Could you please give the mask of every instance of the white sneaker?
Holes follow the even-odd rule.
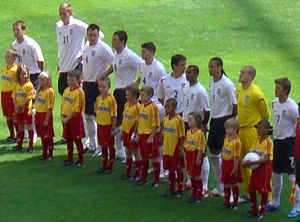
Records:
[[[102,153],[100,149],[96,149],[93,155],[91,156],[93,157],[97,157],[102,155]]]
[[[219,188],[215,188],[210,192],[210,196],[224,196],[224,191],[222,190],[217,189]]]
[[[34,134],[33,141],[34,145],[38,140],[39,138],[35,132]]]

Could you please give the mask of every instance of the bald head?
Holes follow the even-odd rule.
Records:
[[[253,66],[249,65],[247,65],[242,68],[245,69],[246,72],[251,76],[252,76],[252,78],[253,80],[256,74],[256,70]]]
[[[256,70],[253,66],[249,65],[246,65],[245,67],[244,65],[240,72],[239,81],[241,83],[245,86],[247,87],[250,86],[256,74]]]

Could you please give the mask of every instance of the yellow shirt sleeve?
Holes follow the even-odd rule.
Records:
[[[29,83],[26,83],[25,91],[27,95],[27,99],[30,100],[35,98],[34,88],[31,82],[27,82]]]
[[[262,98],[258,100],[257,104],[257,108],[260,114],[261,114],[261,118],[264,119],[268,120],[266,119],[268,119],[270,114],[269,111],[267,104],[264,98]]]
[[[205,147],[206,144],[204,135],[202,131],[200,129],[199,138],[197,150],[200,151],[204,151]]]
[[[184,122],[180,117],[178,126],[179,128],[178,130],[179,134],[179,138],[185,137],[185,129]]]
[[[152,105],[152,111],[151,113],[152,117],[151,115],[152,125],[150,126],[155,127],[159,127],[160,123],[159,122],[159,113],[158,109],[156,105]]]
[[[236,158],[240,158],[241,154],[241,143],[239,139],[236,139],[235,144],[235,146],[233,150],[233,157]]]
[[[55,95],[53,89],[54,88],[49,88],[48,90],[48,94],[47,107],[48,111],[49,109],[53,110],[54,106],[55,99]]]
[[[117,104],[115,99],[112,95],[111,106],[111,117],[117,117]]]

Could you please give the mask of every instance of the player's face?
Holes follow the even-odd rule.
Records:
[[[79,84],[79,80],[75,77],[68,77],[67,81],[70,88],[76,88]]]
[[[67,8],[59,8],[59,16],[63,22],[64,24],[68,24],[69,22],[69,21],[71,14]]]
[[[20,74],[20,79],[23,83],[24,82],[29,78],[29,76],[28,72],[24,71],[21,71]]]
[[[87,38],[88,40],[90,45],[94,45],[98,42],[99,36],[99,32],[96,30],[89,30],[87,33]]]
[[[174,71],[176,71],[180,73],[184,73],[186,68],[186,61],[182,60],[181,60],[177,63],[179,64],[174,64],[173,67],[174,67]]]
[[[237,130],[233,127],[225,127],[226,132],[227,136],[231,137],[236,135],[237,134]]]
[[[13,55],[9,53],[5,53],[5,60],[6,64],[11,65],[16,61],[15,55],[14,57]]]
[[[112,47],[115,49],[117,49],[121,47],[123,43],[121,42],[118,36],[119,35],[114,35],[112,38]]]
[[[43,76],[39,76],[38,81],[38,83],[39,87],[44,88],[48,86],[48,79],[47,78]]]
[[[127,102],[132,102],[135,98],[127,89],[125,92],[125,95]]]
[[[268,135],[268,131],[269,131],[267,127],[263,126],[262,124],[258,124],[257,127],[257,131],[259,136],[263,137],[267,135]]]
[[[15,25],[13,27],[13,32],[16,39],[22,39],[25,33],[24,29],[23,31],[21,25],[19,24]]]
[[[103,81],[98,81],[98,85],[99,93],[103,95],[107,95],[109,91],[109,87],[107,82]]]
[[[150,51],[145,48],[141,48],[141,53],[142,59],[147,60],[147,59],[151,59],[153,56],[153,52]]]
[[[177,108],[173,107],[175,106],[169,103],[166,103],[165,108],[166,113],[167,115],[174,114],[176,109]]]
[[[197,74],[192,70],[194,69],[188,68],[186,71],[186,77],[189,82],[194,82],[197,78]]]
[[[217,76],[220,72],[220,68],[215,61],[213,61],[213,60],[209,62],[208,68],[209,70],[209,74],[212,76]]]
[[[142,103],[148,103],[151,99],[146,92],[141,92],[140,94],[140,98]]]
[[[240,83],[244,83],[249,81],[251,80],[251,76],[250,75],[247,71],[246,68],[242,68],[244,69],[241,69],[239,77],[239,81]]]
[[[196,126],[197,126],[196,120],[195,120],[194,116],[190,115],[188,115],[188,124],[190,128],[192,128]]]
[[[285,92],[282,86],[278,84],[276,84],[275,87],[275,95],[276,97],[280,97],[285,96],[286,93]]]

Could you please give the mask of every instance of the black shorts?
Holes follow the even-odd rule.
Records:
[[[224,140],[226,132],[225,131],[225,123],[228,119],[232,117],[233,116],[223,116],[225,117],[217,118],[211,118],[209,125],[209,132],[208,137],[207,144],[210,149],[221,151],[223,147]]]
[[[68,86],[67,82],[67,78],[68,72],[61,72],[59,73],[58,84],[58,90],[60,95],[62,96],[62,95],[64,91]],[[82,63],[79,63],[75,68],[74,70],[82,71]]]
[[[68,87],[67,82],[67,77],[68,73],[66,72],[61,72],[63,73],[59,73],[58,84],[58,90],[60,95],[62,96],[65,89]]]
[[[99,94],[98,86],[96,82],[84,82],[83,84],[83,88],[85,95],[85,114],[90,115],[94,115],[94,106],[96,99]]]
[[[282,140],[274,140],[274,144],[273,163],[273,171],[277,173],[294,173],[294,153],[295,139],[294,137],[290,137]]]
[[[116,100],[117,104],[117,126],[120,126],[122,122],[124,107],[124,106],[126,102],[126,97],[125,88],[119,88],[114,90],[113,94]]]
[[[38,78],[40,73],[34,73],[30,74],[30,81],[31,81],[33,85],[35,90],[37,90],[38,84]]]

